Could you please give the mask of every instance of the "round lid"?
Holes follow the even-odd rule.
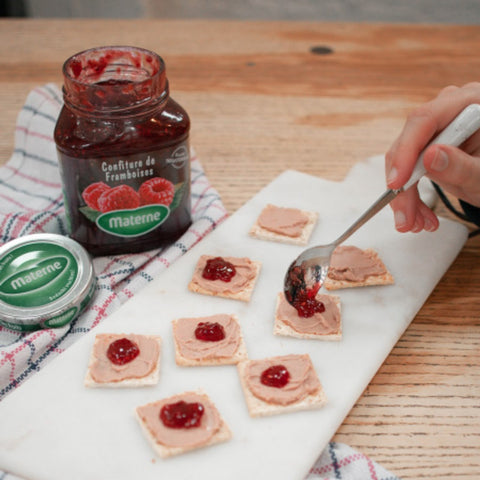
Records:
[[[11,329],[25,331],[41,328],[60,327],[72,321],[89,302],[94,292],[96,280],[90,256],[82,246],[70,238],[54,234],[34,234],[21,237],[0,247],[0,323]]]

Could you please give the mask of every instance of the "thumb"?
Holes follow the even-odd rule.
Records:
[[[472,201],[472,198],[476,198],[475,204],[480,200],[480,159],[472,156],[455,147],[444,145],[433,145],[425,151],[423,162],[429,178],[443,186],[449,192],[467,201]]]

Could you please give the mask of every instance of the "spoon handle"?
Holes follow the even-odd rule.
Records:
[[[348,229],[339,237],[333,243],[334,245],[338,245],[344,242],[348,238],[363,225],[381,210],[394,199],[399,192],[398,190],[389,189],[370,206]]]
[[[426,172],[423,162],[424,151],[431,145],[436,144],[440,144],[456,146],[460,145],[480,128],[480,104],[471,104],[464,109],[451,123],[430,142],[420,154],[410,178],[400,190],[403,191],[408,189],[420,180],[420,179]]]

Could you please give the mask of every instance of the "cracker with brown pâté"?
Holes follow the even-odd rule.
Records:
[[[235,364],[247,358],[247,352],[241,328],[236,315],[228,314],[218,314],[205,317],[180,318],[172,321],[173,333],[175,348],[175,359],[178,366],[229,365]]]
[[[237,367],[242,388],[249,413],[251,417],[256,417],[323,408],[327,401],[327,398],[310,358],[309,354],[292,354],[256,360],[248,360],[240,362]]]
[[[92,349],[86,375],[84,381],[85,387],[108,387],[112,388],[152,386],[158,383],[159,378],[161,350],[162,345],[160,336],[154,335],[126,334],[103,333],[96,335]]]
[[[310,314],[305,314],[288,303],[283,292],[277,294],[277,300],[275,313],[274,332],[275,335],[287,336],[299,338],[338,341],[342,339],[342,322],[340,297],[333,295],[317,294],[314,300],[322,306],[323,311]]]
[[[249,302],[255,286],[261,267],[261,262],[251,260],[247,257],[218,256],[202,255],[199,259],[195,267],[192,278],[188,286],[190,291],[206,295],[215,296]]]
[[[297,208],[281,207],[271,204],[267,204],[261,212],[249,231],[249,235],[257,239],[297,245],[307,245],[318,219],[318,213]]]
[[[324,285],[327,290],[372,286],[381,286],[394,284],[394,277],[388,270],[384,263],[376,251],[372,249],[367,249],[363,250],[355,246],[345,246],[341,245],[335,249],[332,255],[328,273]]]
[[[151,447],[159,457],[166,458],[225,442],[231,439],[232,433],[211,399],[203,391],[192,391],[179,394],[140,406],[135,409],[135,415],[143,433]]]

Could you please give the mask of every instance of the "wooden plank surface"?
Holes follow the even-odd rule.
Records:
[[[480,26],[460,26],[361,24],[329,24],[298,22],[168,21],[152,20],[112,21],[98,20],[0,20],[0,163],[7,161],[12,152],[15,118],[31,88],[51,81],[61,86],[61,65],[69,55],[90,47],[109,44],[130,44],[149,48],[159,53],[166,61],[172,96],[186,108],[192,119],[191,140],[212,183],[217,189],[231,213],[288,167],[333,180],[341,180],[353,164],[367,157],[385,152],[398,133],[406,115],[413,107],[429,99],[447,84],[463,84],[480,78],[479,42]],[[404,479],[434,478],[440,480],[455,478],[477,480],[480,462],[480,241],[476,237],[470,240],[338,430],[334,440],[347,443],[365,453]],[[312,47],[328,46],[333,52],[322,56],[311,52]]]

